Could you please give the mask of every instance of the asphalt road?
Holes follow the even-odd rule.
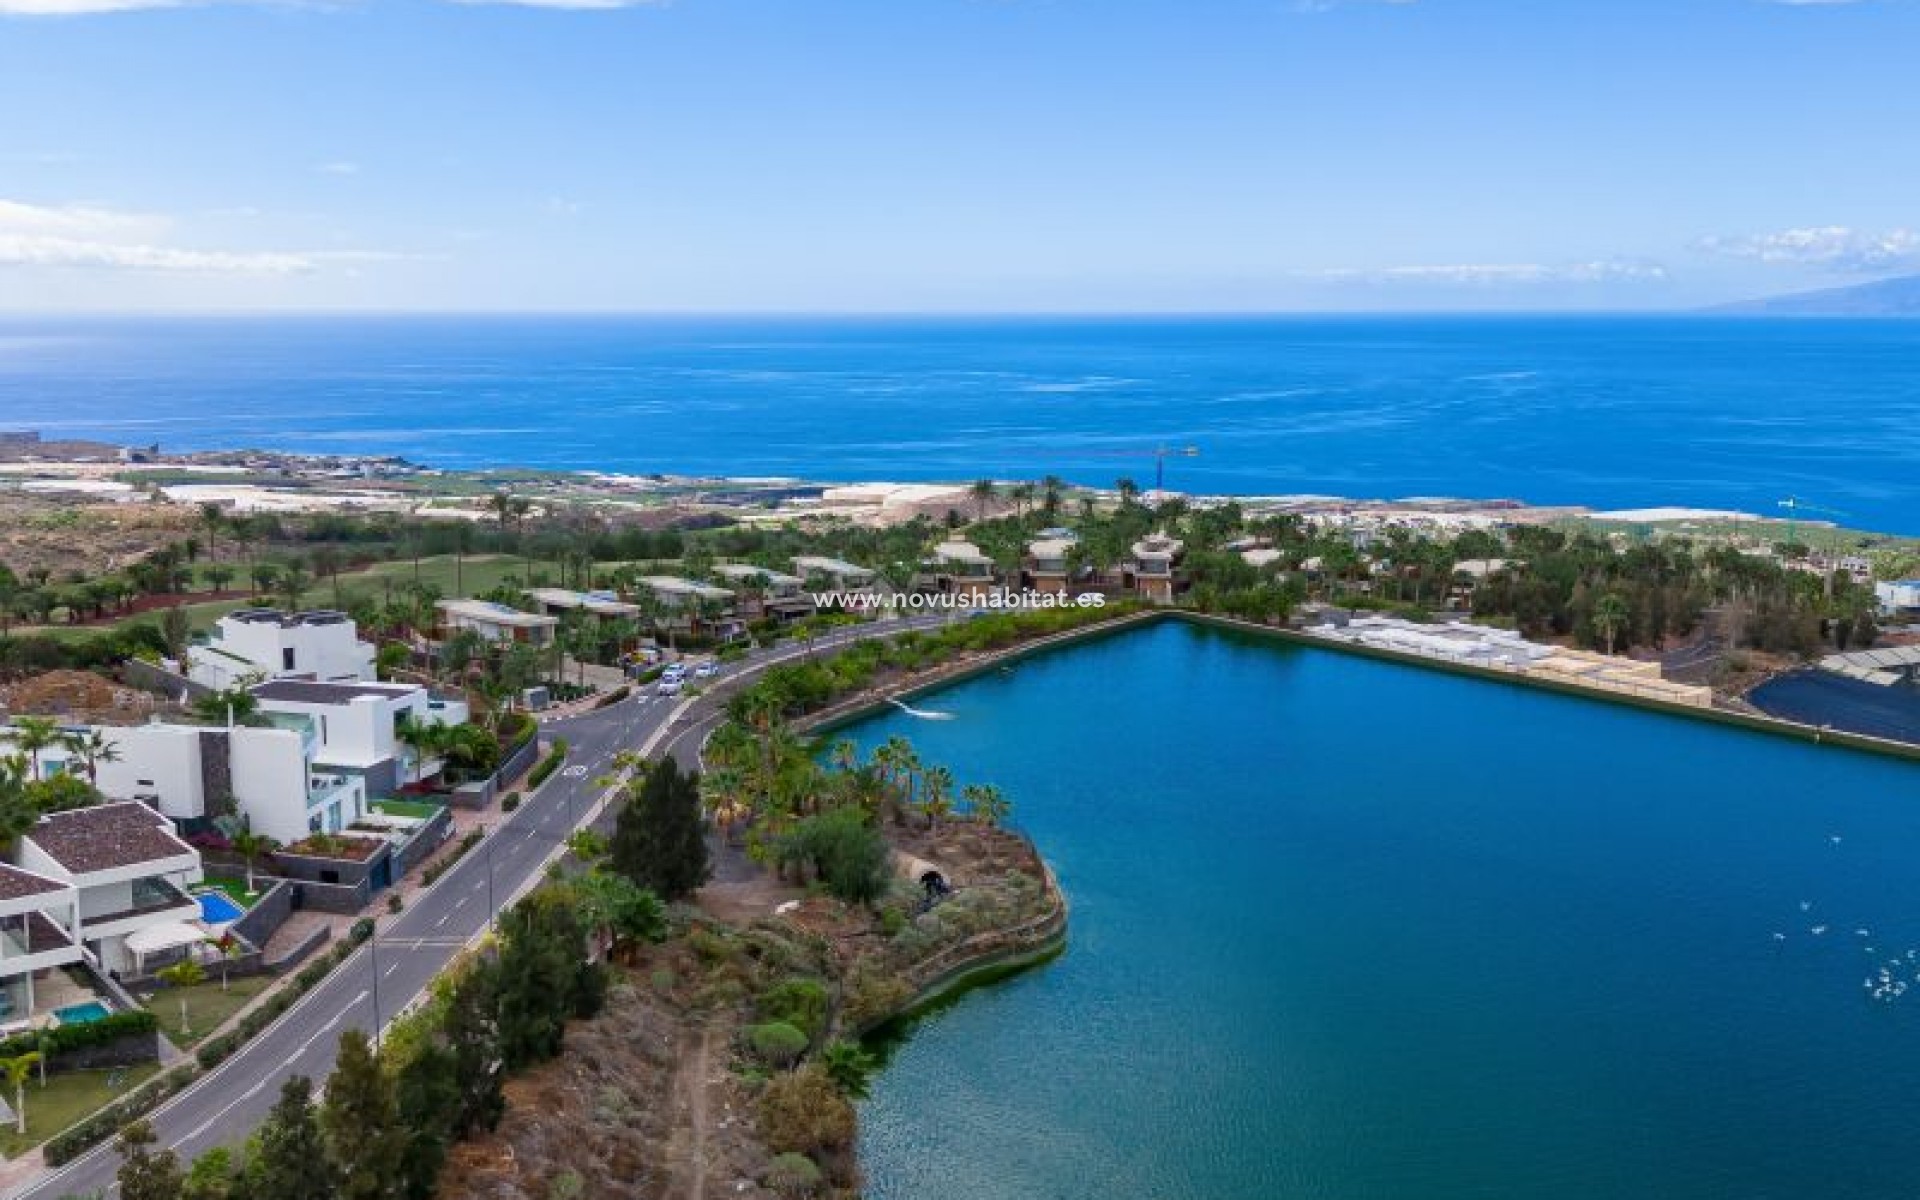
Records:
[[[615,772],[613,756],[628,748],[669,754],[686,766],[695,766],[703,740],[721,720],[724,701],[765,667],[858,640],[936,626],[952,618],[943,616],[888,621],[836,631],[812,643],[755,652],[729,668],[696,699],[662,698],[648,691],[605,709],[548,723],[544,733],[569,741],[568,763],[397,917],[380,916],[379,934],[241,1050],[149,1116],[161,1141],[187,1162],[214,1145],[239,1143],[266,1117],[285,1079],[300,1073],[322,1082],[332,1069],[341,1032],[382,1027],[422,995],[432,979],[519,894],[540,880],[546,863],[591,814],[603,793],[595,781]],[[114,1194],[119,1158],[109,1142],[9,1193],[19,1200]]]

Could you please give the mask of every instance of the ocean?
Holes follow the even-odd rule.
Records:
[[[964,782],[999,783],[1073,901],[1069,946],[1059,960],[959,998],[898,1038],[862,1112],[861,1154],[875,1200],[1247,1200],[1904,1200],[1920,1191],[1912,1149],[1920,1102],[1909,1072],[1920,1050],[1920,811],[1916,765],[1578,698],[1167,622],[1034,659],[914,700],[954,719],[927,722],[893,711],[848,731],[866,748],[897,732]]]
[[[1910,475],[1920,454],[1920,322],[1656,318],[1254,318],[1014,319],[465,317],[0,319],[0,426],[182,449],[260,446],[317,452],[395,454],[443,467],[507,466],[854,480],[1059,477],[1104,486],[1124,475],[1151,487],[1155,446],[1196,446],[1200,456],[1168,461],[1168,487],[1198,493],[1500,498],[1612,508],[1673,504],[1774,513],[1787,495],[1837,511],[1852,526],[1920,534]]]

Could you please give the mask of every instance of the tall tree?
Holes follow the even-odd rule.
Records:
[[[326,1157],[336,1174],[336,1195],[342,1200],[396,1200],[403,1195],[402,1169],[408,1148],[408,1131],[401,1125],[393,1080],[385,1073],[365,1032],[350,1029],[342,1034],[335,1069],[328,1079],[317,1119]]]
[[[497,1009],[501,1060],[513,1069],[549,1059],[559,1052],[567,1019],[590,1013],[598,1004],[602,986],[598,970],[586,962],[584,933],[573,899],[566,889],[552,886],[539,888],[508,910],[501,922],[502,938],[498,960]]]
[[[179,1200],[185,1184],[184,1173],[177,1157],[171,1149],[153,1150],[159,1138],[146,1120],[132,1122],[122,1130],[115,1146],[123,1159],[116,1178],[122,1200]]]
[[[610,868],[670,903],[685,898],[708,881],[710,870],[702,812],[698,772],[683,772],[670,756],[649,772],[636,790],[631,790],[618,815],[609,858]]]
[[[305,1076],[295,1075],[283,1082],[279,1098],[259,1131],[257,1149],[249,1168],[249,1180],[256,1195],[274,1200],[332,1200],[335,1194],[334,1175],[324,1144],[313,1099],[312,1081]]]

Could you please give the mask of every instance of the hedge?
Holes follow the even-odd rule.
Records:
[[[114,1013],[95,1021],[60,1025],[38,1034],[28,1033],[18,1034],[0,1041],[0,1058],[11,1058],[39,1049],[51,1058],[62,1053],[105,1044],[125,1037],[155,1032],[159,1027],[158,1017],[144,1008],[130,1011]]]
[[[371,933],[372,921],[363,917],[351,927],[345,940],[334,945],[326,954],[303,967],[289,982],[273,992],[260,1004],[244,1013],[235,1028],[205,1040],[197,1050],[196,1059],[201,1067],[210,1069],[237,1051],[244,1043],[263,1030],[341,964]]]
[[[47,1141],[43,1148],[43,1157],[49,1167],[60,1167],[92,1147],[114,1136],[126,1125],[148,1114],[169,1098],[185,1088],[199,1073],[198,1067],[191,1063],[178,1066],[160,1074],[140,1088],[94,1112]]]
[[[529,774],[528,783],[529,788],[538,787],[548,779],[564,762],[568,747],[564,740],[556,740],[549,754],[538,763]]]
[[[454,850],[448,855],[431,864],[422,872],[421,883],[423,887],[431,885],[465,855],[478,845],[484,835],[480,829],[476,828],[468,831],[461,839]]]
[[[506,794],[501,801],[501,808],[503,813],[510,813],[516,810],[521,802],[521,795],[517,790]]]
[[[626,685],[622,685],[608,693],[596,704],[596,708],[605,708],[611,706],[627,699],[631,693],[631,688]]]

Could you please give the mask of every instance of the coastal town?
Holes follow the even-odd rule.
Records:
[[[368,974],[366,1031],[409,1019],[427,1044],[457,1047],[448,1007],[504,987],[500,965],[585,937],[591,962],[645,963],[676,979],[769,922],[885,952],[735,978],[741,1004],[682,992],[607,1001],[598,975],[559,1002],[656,1024],[706,1059],[720,1027],[757,1079],[710,1085],[760,1123],[671,1156],[645,1194],[676,1194],[724,1161],[728,1195],[857,1187],[848,1103],[865,1085],[858,1035],[986,972],[1046,958],[1066,937],[1066,902],[1030,843],[1003,828],[1014,802],[891,743],[868,759],[817,739],[885,698],[1060,641],[1174,615],[1316,646],[1900,753],[1920,753],[1920,724],[1887,723],[1887,698],[1914,708],[1920,563],[1913,543],[1784,518],[1679,510],[1598,513],[1501,502],[1219,498],[1057,480],[855,484],[434,471],[388,460],[50,446],[16,434],[0,467],[0,504],[15,514],[0,574],[0,787],[8,861],[0,867],[0,1031],[22,1073],[9,1103],[8,1187],[46,1198],[152,1167],[132,1129],[232,1090],[242,1047],[281,1028],[332,1030],[323,989]],[[533,1135],[536,1111],[500,1120],[496,1085],[474,1081],[476,1116],[408,1132],[430,1164],[404,1194],[433,1196],[441,1178],[498,1179],[497,1138]],[[268,1112],[289,1071],[250,1065],[258,1120],[284,1134],[337,1115],[289,1092]],[[411,948],[416,992],[380,997],[374,959]],[[334,1071],[350,1073],[390,1052],[348,1038]],[[210,1127],[162,1126],[182,1147],[224,1153]],[[641,1155],[693,1135],[673,1121],[636,1136]],[[655,1086],[684,1091],[688,1115],[708,1101],[666,1062]],[[500,876],[497,842],[548,840]],[[1824,706],[1813,720],[1791,707],[1811,677]],[[534,1070],[545,1053],[485,1053]]]

